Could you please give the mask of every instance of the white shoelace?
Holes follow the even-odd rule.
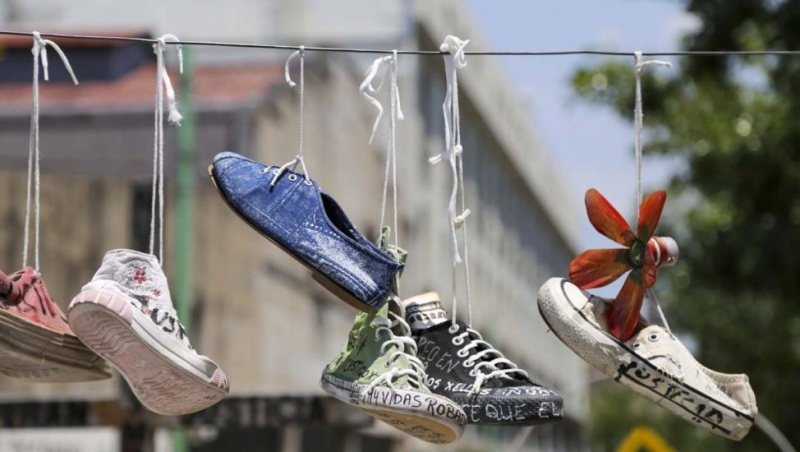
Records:
[[[164,129],[163,125],[164,109],[164,94],[168,107],[168,121],[179,126],[182,117],[179,111],[175,94],[166,67],[163,54],[166,47],[166,40],[180,41],[175,35],[165,34],[157,39],[157,41],[153,46],[157,61],[156,68],[156,84],[155,105],[153,167],[151,213],[150,236],[149,250],[150,254],[155,254],[156,221],[158,218],[159,238],[159,244],[158,257],[159,262],[163,267],[164,231]],[[179,59],[179,71],[183,74],[183,62],[181,45],[175,45]],[[156,211],[158,205],[158,215]]]
[[[671,63],[667,61],[655,60],[642,60],[642,51],[634,51],[635,65],[635,106],[634,143],[636,163],[636,184],[637,206],[641,205],[643,200],[642,187],[642,146],[643,124],[643,106],[641,88],[641,73],[647,66],[654,65],[658,66],[671,67]],[[652,287],[646,290],[647,298],[651,300],[654,304],[657,312],[666,330],[672,334],[665,316]]]
[[[464,188],[463,165],[462,158],[463,148],[461,144],[459,103],[458,94],[457,70],[466,66],[465,47],[469,42],[460,39],[454,36],[447,36],[441,45],[440,50],[447,53],[444,58],[447,87],[443,108],[445,131],[445,151],[440,154],[429,159],[430,163],[435,164],[445,159],[449,162],[452,171],[453,183],[448,209],[448,214],[453,254],[453,322],[454,326],[457,315],[457,267],[462,261],[460,256],[457,229],[461,229],[464,237],[464,265],[468,311],[468,323],[472,324],[471,293],[469,270],[467,230],[465,219],[471,213],[466,207]],[[461,213],[456,213],[459,194]]]
[[[388,348],[394,346],[398,348],[388,358],[386,363],[391,369],[377,377],[365,389],[370,390],[384,382],[392,391],[396,389],[393,384],[393,380],[406,375],[409,382],[418,388],[421,387],[426,378],[424,365],[417,357],[417,346],[415,340],[410,336],[411,330],[405,319],[390,311],[389,318],[383,317],[377,317],[372,321],[380,326],[376,327],[374,341],[380,341],[380,333],[384,332],[389,335],[389,339],[384,342],[380,349],[380,354],[385,354]],[[403,356],[409,364],[409,368],[401,369],[392,365],[394,361]],[[402,328],[402,335],[398,336],[393,333],[392,329],[398,326]]]
[[[359,89],[360,94],[375,107],[378,113],[373,126],[369,141],[371,145],[383,115],[383,106],[372,94],[376,94],[384,84],[387,74],[390,78],[390,109],[389,132],[385,170],[379,232],[379,241],[385,224],[385,216],[388,194],[389,178],[392,182],[393,206],[394,245],[397,249],[399,240],[398,217],[397,184],[396,149],[396,121],[404,119],[400,103],[399,90],[397,82],[398,64],[397,50],[392,55],[378,58],[369,66],[366,76]],[[372,84],[384,65],[388,65],[388,70],[383,75],[377,87]]]
[[[274,172],[274,176],[271,181],[270,186],[274,186],[277,182],[282,174],[289,168],[294,169],[298,163],[301,165],[303,173],[307,183],[311,182],[304,160],[303,152],[304,124],[304,70],[305,46],[300,46],[300,50],[293,52],[286,61],[284,71],[285,79],[288,85],[293,88],[297,85],[291,78],[289,69],[291,61],[296,57],[300,57],[299,76],[299,84],[300,88],[299,97],[299,139],[298,152],[295,158],[279,167],[278,171]],[[265,167],[264,172],[268,171]]]
[[[39,248],[40,238],[40,190],[41,184],[39,138],[39,62],[41,58],[44,80],[49,82],[49,64],[47,54],[47,45],[51,46],[60,57],[74,84],[78,85],[78,81],[66,56],[57,44],[41,37],[39,32],[34,30],[32,51],[33,57],[33,76],[32,89],[33,105],[31,119],[31,127],[29,139],[29,150],[25,221],[23,244],[23,268],[27,268],[30,230],[31,200],[32,186],[34,190],[34,270],[40,274]]]
[[[480,333],[470,327],[452,339],[452,344],[456,346],[462,346],[457,353],[458,358],[466,358],[471,350],[481,347],[485,348],[467,359],[462,363],[466,367],[474,367],[468,374],[475,378],[472,389],[468,392],[468,397],[478,393],[485,382],[496,377],[511,379],[511,374],[518,374],[526,379],[528,376],[527,372],[519,368],[489,343],[482,339]],[[448,328],[449,334],[457,334],[460,327],[457,323]],[[503,370],[499,365],[505,365],[509,367]],[[483,373],[481,369],[487,369],[489,373]]]

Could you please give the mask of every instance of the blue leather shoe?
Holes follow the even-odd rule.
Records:
[[[316,183],[303,174],[284,167],[268,166],[231,152],[217,154],[209,170],[212,182],[228,205],[248,224],[311,270],[314,279],[347,303],[359,310],[368,312],[383,305],[387,300],[396,274],[403,266],[364,237],[352,224],[334,199],[322,192]]]

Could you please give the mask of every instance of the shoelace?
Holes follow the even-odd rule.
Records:
[[[634,63],[635,75],[635,108],[634,141],[636,164],[636,183],[637,205],[641,205],[643,196],[641,187],[642,173],[642,145],[643,123],[643,111],[641,87],[641,72],[648,66],[656,66],[671,67],[671,63],[666,61],[654,60],[642,60],[642,52],[637,50],[634,54],[635,59]],[[671,334],[671,330],[653,289],[650,288],[646,290],[646,295],[654,304],[658,314],[666,330]]]
[[[397,121],[404,119],[400,103],[399,90],[397,81],[398,73],[398,51],[394,50],[392,55],[378,58],[369,66],[366,76],[359,89],[360,94],[376,108],[377,116],[374,122],[369,142],[371,145],[383,115],[383,105],[374,97],[384,84],[385,78],[389,77],[390,87],[390,106],[389,131],[382,198],[378,243],[384,239],[386,208],[388,196],[389,179],[392,183],[393,207],[393,230],[389,230],[394,236],[394,251],[399,250],[398,196],[397,187],[396,142]],[[384,64],[387,68],[377,86],[372,85]],[[395,278],[395,292],[399,291],[400,280],[398,274]],[[396,260],[399,257],[396,252],[390,252]],[[389,235],[385,239],[388,248]]]
[[[303,150],[304,124],[304,72],[305,46],[300,46],[300,50],[293,52],[286,61],[284,70],[285,79],[290,88],[294,88],[297,85],[291,78],[289,69],[291,61],[296,57],[300,57],[299,78],[300,91],[299,94],[299,137],[298,152],[295,158],[281,166],[275,172],[269,186],[274,187],[282,174],[290,167],[294,170],[299,163],[302,168],[303,174],[307,184],[311,183],[310,177],[304,161]],[[269,168],[264,168],[263,173],[267,172]]]
[[[385,332],[389,334],[389,339],[384,342],[379,351],[383,355],[390,346],[396,346],[398,349],[390,355],[386,363],[388,368],[399,357],[405,357],[409,364],[410,368],[402,369],[395,367],[377,377],[366,387],[369,391],[384,382],[394,392],[395,388],[392,382],[396,377],[409,376],[409,382],[419,389],[426,378],[426,376],[423,363],[417,358],[417,346],[415,341],[410,335],[411,331],[409,326],[404,319],[393,312],[389,312],[391,319],[383,317],[377,317],[372,321],[380,325],[375,330],[375,341],[380,340],[380,333]],[[395,335],[391,329],[398,326],[402,327],[403,332],[401,336]]]
[[[157,62],[156,67],[156,92],[155,99],[153,167],[150,232],[149,253],[155,255],[155,239],[158,225],[158,261],[163,267],[164,219],[164,109],[165,95],[168,111],[167,119],[171,124],[179,125],[182,118],[178,108],[175,92],[169,77],[164,58],[167,40],[180,41],[175,35],[165,34],[157,39],[153,47]],[[179,60],[179,71],[183,73],[183,62],[181,46],[175,45]]]
[[[40,227],[40,181],[39,118],[39,69],[40,59],[45,81],[49,81],[49,64],[47,50],[48,45],[55,50],[61,59],[74,84],[78,85],[78,81],[65,54],[55,42],[42,38],[38,31],[34,31],[32,51],[33,57],[33,76],[32,91],[33,103],[29,141],[28,175],[27,182],[25,221],[23,245],[23,268],[27,266],[27,261],[29,245],[31,204],[31,190],[33,185],[35,210],[34,227],[34,270],[40,271],[39,257]]]
[[[452,338],[453,345],[460,346],[466,343],[456,354],[461,358],[466,358],[471,350],[481,346],[485,348],[464,361],[463,366],[468,367],[475,366],[469,373],[475,380],[472,389],[468,392],[468,397],[478,393],[486,381],[496,377],[505,378],[511,378],[510,374],[518,374],[526,379],[528,376],[527,372],[519,368],[489,343],[482,339],[481,335],[474,329],[467,327],[465,331]],[[455,324],[447,329],[450,334],[457,334],[461,325]],[[489,369],[488,374],[480,371],[484,368]],[[509,367],[505,369],[497,367],[504,364]],[[496,358],[491,358],[492,354]],[[468,337],[472,340],[467,341]]]
[[[452,306],[454,323],[457,316],[458,301],[457,296],[457,267],[462,261],[459,251],[459,245],[457,229],[461,229],[464,239],[464,269],[469,323],[472,324],[471,295],[468,254],[466,217],[471,213],[466,207],[464,188],[463,163],[462,157],[463,149],[461,142],[457,70],[466,67],[465,47],[470,40],[462,40],[449,34],[440,46],[440,50],[446,53],[444,57],[446,81],[446,93],[443,105],[443,111],[445,130],[445,151],[429,159],[430,163],[435,164],[443,160],[448,160],[452,172],[453,184],[448,207],[449,226],[452,244],[453,272],[452,286],[453,296]],[[457,214],[457,209],[459,194],[461,214]]]

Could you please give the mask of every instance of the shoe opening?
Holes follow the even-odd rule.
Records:
[[[321,196],[326,215],[333,225],[339,230],[355,241],[360,241],[361,235],[350,222],[341,208],[332,198],[324,193],[321,193]]]

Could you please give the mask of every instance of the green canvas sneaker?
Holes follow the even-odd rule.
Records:
[[[321,386],[330,395],[344,402],[361,408],[371,415],[413,436],[432,443],[443,444],[452,442],[459,438],[463,432],[466,416],[460,407],[449,399],[432,393],[425,384],[426,377],[423,365],[416,356],[416,345],[410,333],[401,304],[396,297],[392,297],[383,307],[371,313],[358,313],[343,352],[327,366],[322,375]]]
[[[356,317],[346,345],[341,354],[324,369],[320,383],[322,388],[330,395],[344,402],[361,408],[371,415],[404,432],[431,443],[444,444],[457,440],[463,432],[466,416],[461,408],[449,399],[432,393],[425,384],[426,378],[424,367],[416,356],[417,348],[409,326],[405,320],[405,310],[396,295],[391,295],[387,303],[370,313],[359,313]],[[388,248],[401,262],[405,256],[402,250]]]

